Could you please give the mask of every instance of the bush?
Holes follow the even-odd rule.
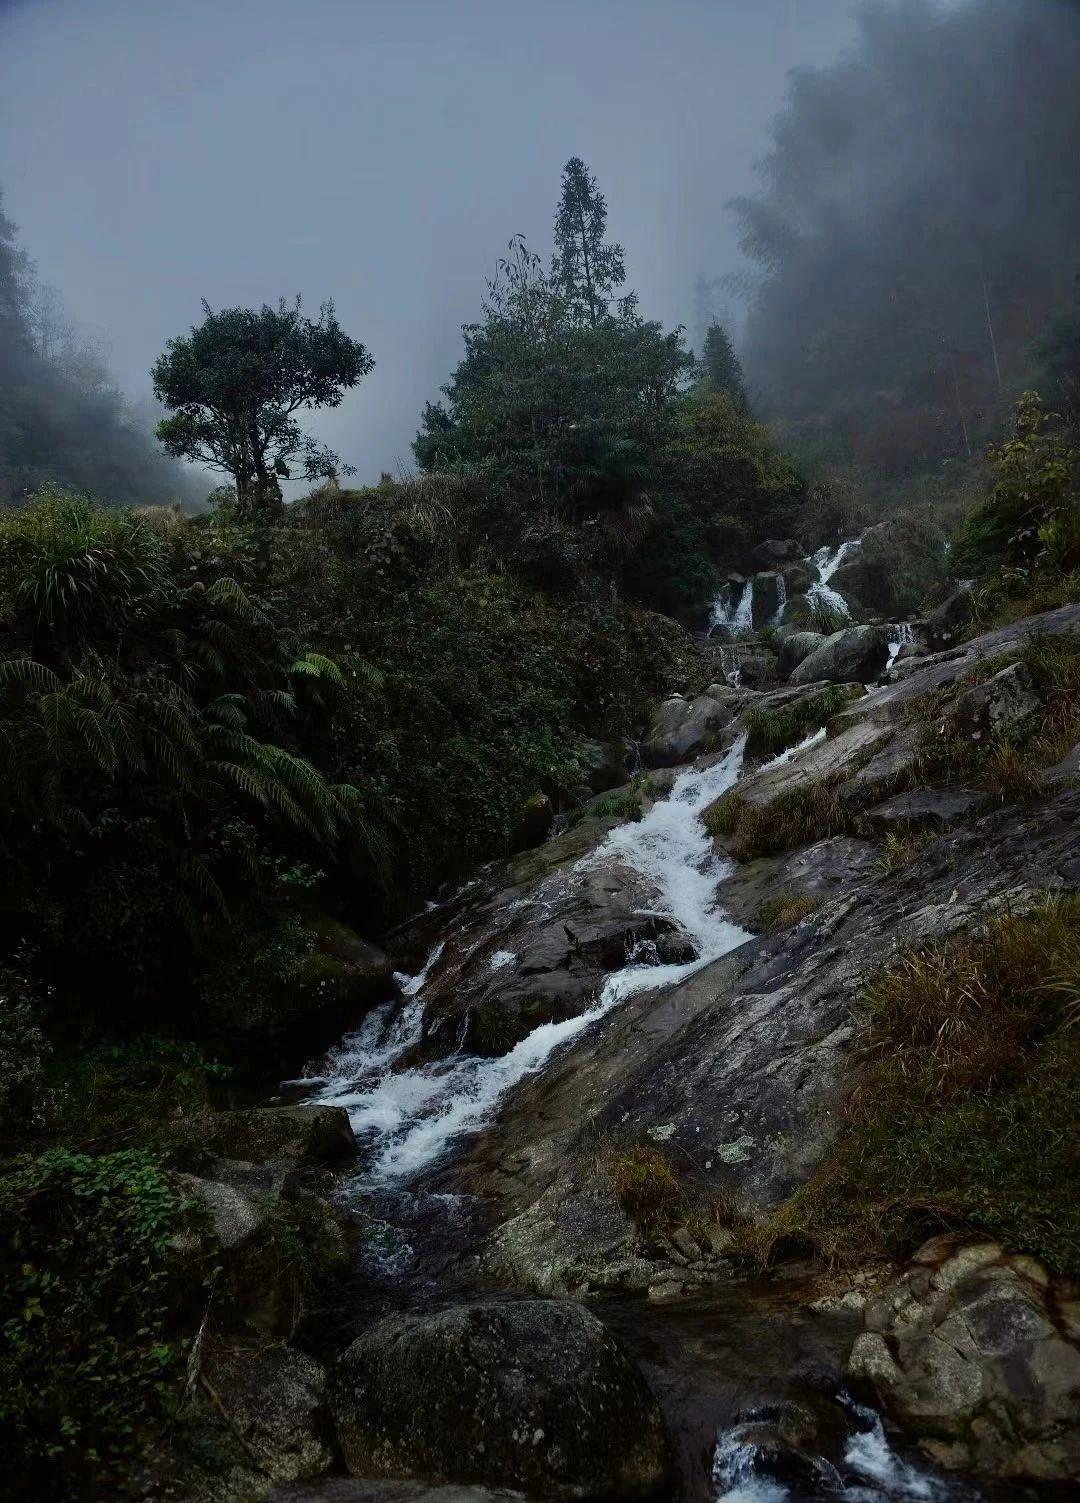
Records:
[[[174,1395],[184,1350],[176,1335],[177,1307],[201,1285],[186,1290],[175,1278],[171,1241],[183,1224],[185,1207],[151,1156],[133,1149],[95,1158],[57,1148],[23,1161],[0,1179],[0,1216],[3,1226],[0,1326],[4,1334],[0,1363],[0,1427],[8,1485],[14,1493],[59,1499],[95,1499],[114,1494],[135,1450],[139,1425],[166,1416]]]

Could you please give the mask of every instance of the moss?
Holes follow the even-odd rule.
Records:
[[[1031,1252],[1065,1275],[1080,1275],[1080,1208],[1075,1191],[1080,1173],[1080,1028],[1080,897],[1050,899],[1029,914],[1001,917],[982,935],[960,935],[904,957],[881,976],[861,1000],[868,1027],[868,1068],[848,1108],[845,1126],[813,1178],[763,1223],[741,1234],[742,1250],[763,1262],[794,1246],[840,1259],[902,1253],[931,1229],[965,1226],[996,1237],[1010,1250]]]
[[[756,923],[764,933],[773,934],[792,927],[821,906],[821,900],[810,896],[801,896],[791,891],[766,900],[759,907],[756,914]]]

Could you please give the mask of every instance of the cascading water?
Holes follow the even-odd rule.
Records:
[[[777,573],[776,580],[777,606],[769,623],[774,626],[782,625],[788,599],[786,579],[783,574]]]
[[[830,549],[827,545],[818,550],[806,563],[816,565],[820,577],[807,588],[807,599],[810,605],[828,609],[845,618],[851,616],[848,604],[840,593],[829,586],[829,581],[849,556],[861,546],[861,540],[853,539],[843,543],[835,550]]]
[[[886,666],[886,673],[891,669],[901,649],[914,641],[914,630],[910,623],[900,623],[890,628],[890,637],[888,647],[888,656]]]
[[[837,1399],[852,1425],[838,1466],[821,1457],[802,1458],[807,1476],[796,1485],[778,1477],[774,1455],[752,1438],[756,1414],[720,1434],[714,1451],[712,1471],[715,1503],[795,1503],[810,1497],[830,1499],[838,1503],[979,1503],[979,1496],[963,1483],[933,1475],[899,1456],[890,1445],[879,1414],[841,1393]]]
[[[730,593],[718,595],[713,602],[710,613],[709,635],[722,630],[732,637],[745,636],[753,630],[753,601],[754,585],[752,579],[746,581],[737,600]]]
[[[433,952],[424,971],[405,986],[406,1002],[376,1010],[328,1061],[328,1072],[319,1079],[316,1100],[346,1107],[358,1136],[367,1137],[371,1149],[364,1179],[371,1186],[389,1186],[410,1177],[438,1159],[453,1139],[483,1126],[511,1086],[542,1069],[553,1053],[635,992],[674,984],[733,949],[750,937],[717,910],[716,891],[730,864],[716,853],[700,817],[704,809],[735,783],[741,769],[746,737],[741,737],[722,760],[708,769],[689,769],[678,778],[668,799],[656,803],[640,822],[617,827],[582,864],[595,865],[612,856],[634,867],[660,892],[663,909],[693,939],[697,959],[685,964],[630,963],[609,975],[594,1005],[580,1016],[539,1026],[506,1054],[495,1058],[460,1054],[429,1064],[393,1071],[393,1063],[422,1037],[422,1006],[418,999],[428,972],[439,956]],[[508,951],[498,953],[501,964],[510,965],[515,957]]]

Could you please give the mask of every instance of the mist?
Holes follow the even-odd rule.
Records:
[[[43,280],[58,285],[77,324],[100,341],[121,390],[138,399],[149,390],[148,370],[167,340],[201,319],[200,298],[215,307],[256,306],[301,292],[308,306],[333,297],[343,326],[373,352],[377,368],[336,412],[319,414],[310,426],[367,480],[408,462],[418,417],[461,356],[460,325],[477,314],[486,276],[511,235],[521,232],[546,256],[562,164],[575,153],[586,159],[609,199],[611,233],[626,246],[628,274],[647,316],[699,333],[695,281],[703,272],[712,281],[740,264],[727,198],[753,188],[752,162],[767,148],[767,122],[781,102],[789,68],[830,64],[855,35],[850,0],[677,1],[661,10],[643,0],[583,6],[555,0],[541,12],[486,0],[404,0],[398,4],[237,0],[225,7],[202,0],[167,7],[136,0],[18,0],[0,11],[0,188]],[[716,311],[731,300],[717,291]]]
[[[970,455],[998,432],[1012,400],[1039,376],[1039,351],[1054,317],[1069,306],[1080,265],[1080,6],[1069,0],[978,0],[948,10],[925,0],[865,9],[854,48],[834,66],[795,73],[759,169],[759,187],[734,204],[751,270],[740,282],[750,301],[742,351],[754,397],[806,454],[857,465],[870,477],[896,477]]]

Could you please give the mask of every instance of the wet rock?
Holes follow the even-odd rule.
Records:
[[[356,1143],[347,1112],[339,1107],[309,1104],[299,1104],[290,1106],[241,1110],[214,1113],[191,1124],[191,1133],[205,1149],[224,1158],[258,1164],[284,1159],[307,1164],[336,1164],[356,1157]]]
[[[867,1306],[866,1329],[857,1339],[848,1364],[851,1375],[871,1383],[888,1412],[920,1439],[939,1463],[989,1477],[1012,1476],[1059,1482],[1080,1477],[1080,1435],[1075,1422],[1080,1395],[1080,1347],[1059,1327],[1053,1283],[1036,1260],[1007,1258],[997,1244],[985,1243],[957,1247],[947,1239],[937,1239],[917,1254],[912,1267]]]
[[[717,749],[721,732],[733,722],[734,714],[730,706],[704,695],[688,701],[681,696],[674,696],[664,702],[641,744],[642,758],[646,766],[659,768],[680,765],[702,752]]]
[[[204,1374],[228,1420],[230,1428],[246,1450],[246,1461],[253,1463],[268,1483],[284,1484],[317,1477],[333,1465],[336,1450],[326,1401],[326,1373],[319,1363],[303,1352],[284,1344],[275,1344],[256,1350],[238,1346],[213,1350],[204,1364]]]
[[[742,683],[749,687],[761,689],[776,682],[777,675],[776,670],[777,660],[775,655],[764,651],[750,653],[742,658],[740,669]]]
[[[689,937],[661,911],[657,891],[630,865],[613,857],[564,872],[557,870],[522,898],[517,888],[496,886],[447,929],[444,951],[425,988],[424,1053],[438,1056],[462,1047],[479,1054],[504,1054],[542,1022],[563,1020],[589,1010],[606,975],[636,957],[660,963],[690,960],[696,953]]]
[[[958,589],[925,620],[925,642],[933,654],[939,652],[957,644],[974,619],[974,601],[971,589]]]
[[[781,606],[781,576],[775,571],[757,573],[754,578],[754,589],[752,603],[752,623],[754,630],[758,631],[771,622]]]
[[[348,1470],[361,1477],[422,1477],[431,1481],[519,1488],[535,1499],[651,1499],[670,1485],[670,1450],[661,1413],[641,1376],[614,1337],[583,1307],[558,1301],[530,1300],[456,1307],[430,1316],[391,1316],[357,1339],[341,1357],[332,1379],[329,1403]]]
[[[808,631],[796,631],[784,636],[779,647],[779,672],[788,675],[806,659],[823,646],[827,639],[823,633]]]
[[[888,654],[888,640],[885,631],[879,627],[862,625],[849,628],[832,634],[797,666],[789,677],[792,684],[807,684],[821,681],[870,683],[878,677],[885,666]]]
[[[745,927],[753,926],[760,906],[767,901],[789,896],[824,902],[855,882],[869,871],[880,858],[880,848],[868,841],[847,837],[833,837],[800,851],[760,859],[740,865],[724,885],[723,894],[724,909],[734,921]]]
[[[1040,703],[1030,671],[1025,664],[1018,662],[1002,670],[986,681],[971,688],[958,697],[948,714],[948,725],[953,732],[971,740],[987,739],[1007,729],[1021,724],[1037,712]]]
[[[973,812],[985,799],[985,795],[976,790],[957,788],[943,789],[925,789],[899,794],[867,810],[862,819],[870,829],[882,835],[894,830],[916,828],[946,829],[969,818]]]
[[[754,561],[765,568],[771,568],[784,563],[801,563],[805,554],[805,550],[799,541],[791,538],[779,540],[766,540],[754,547],[751,554]]]

